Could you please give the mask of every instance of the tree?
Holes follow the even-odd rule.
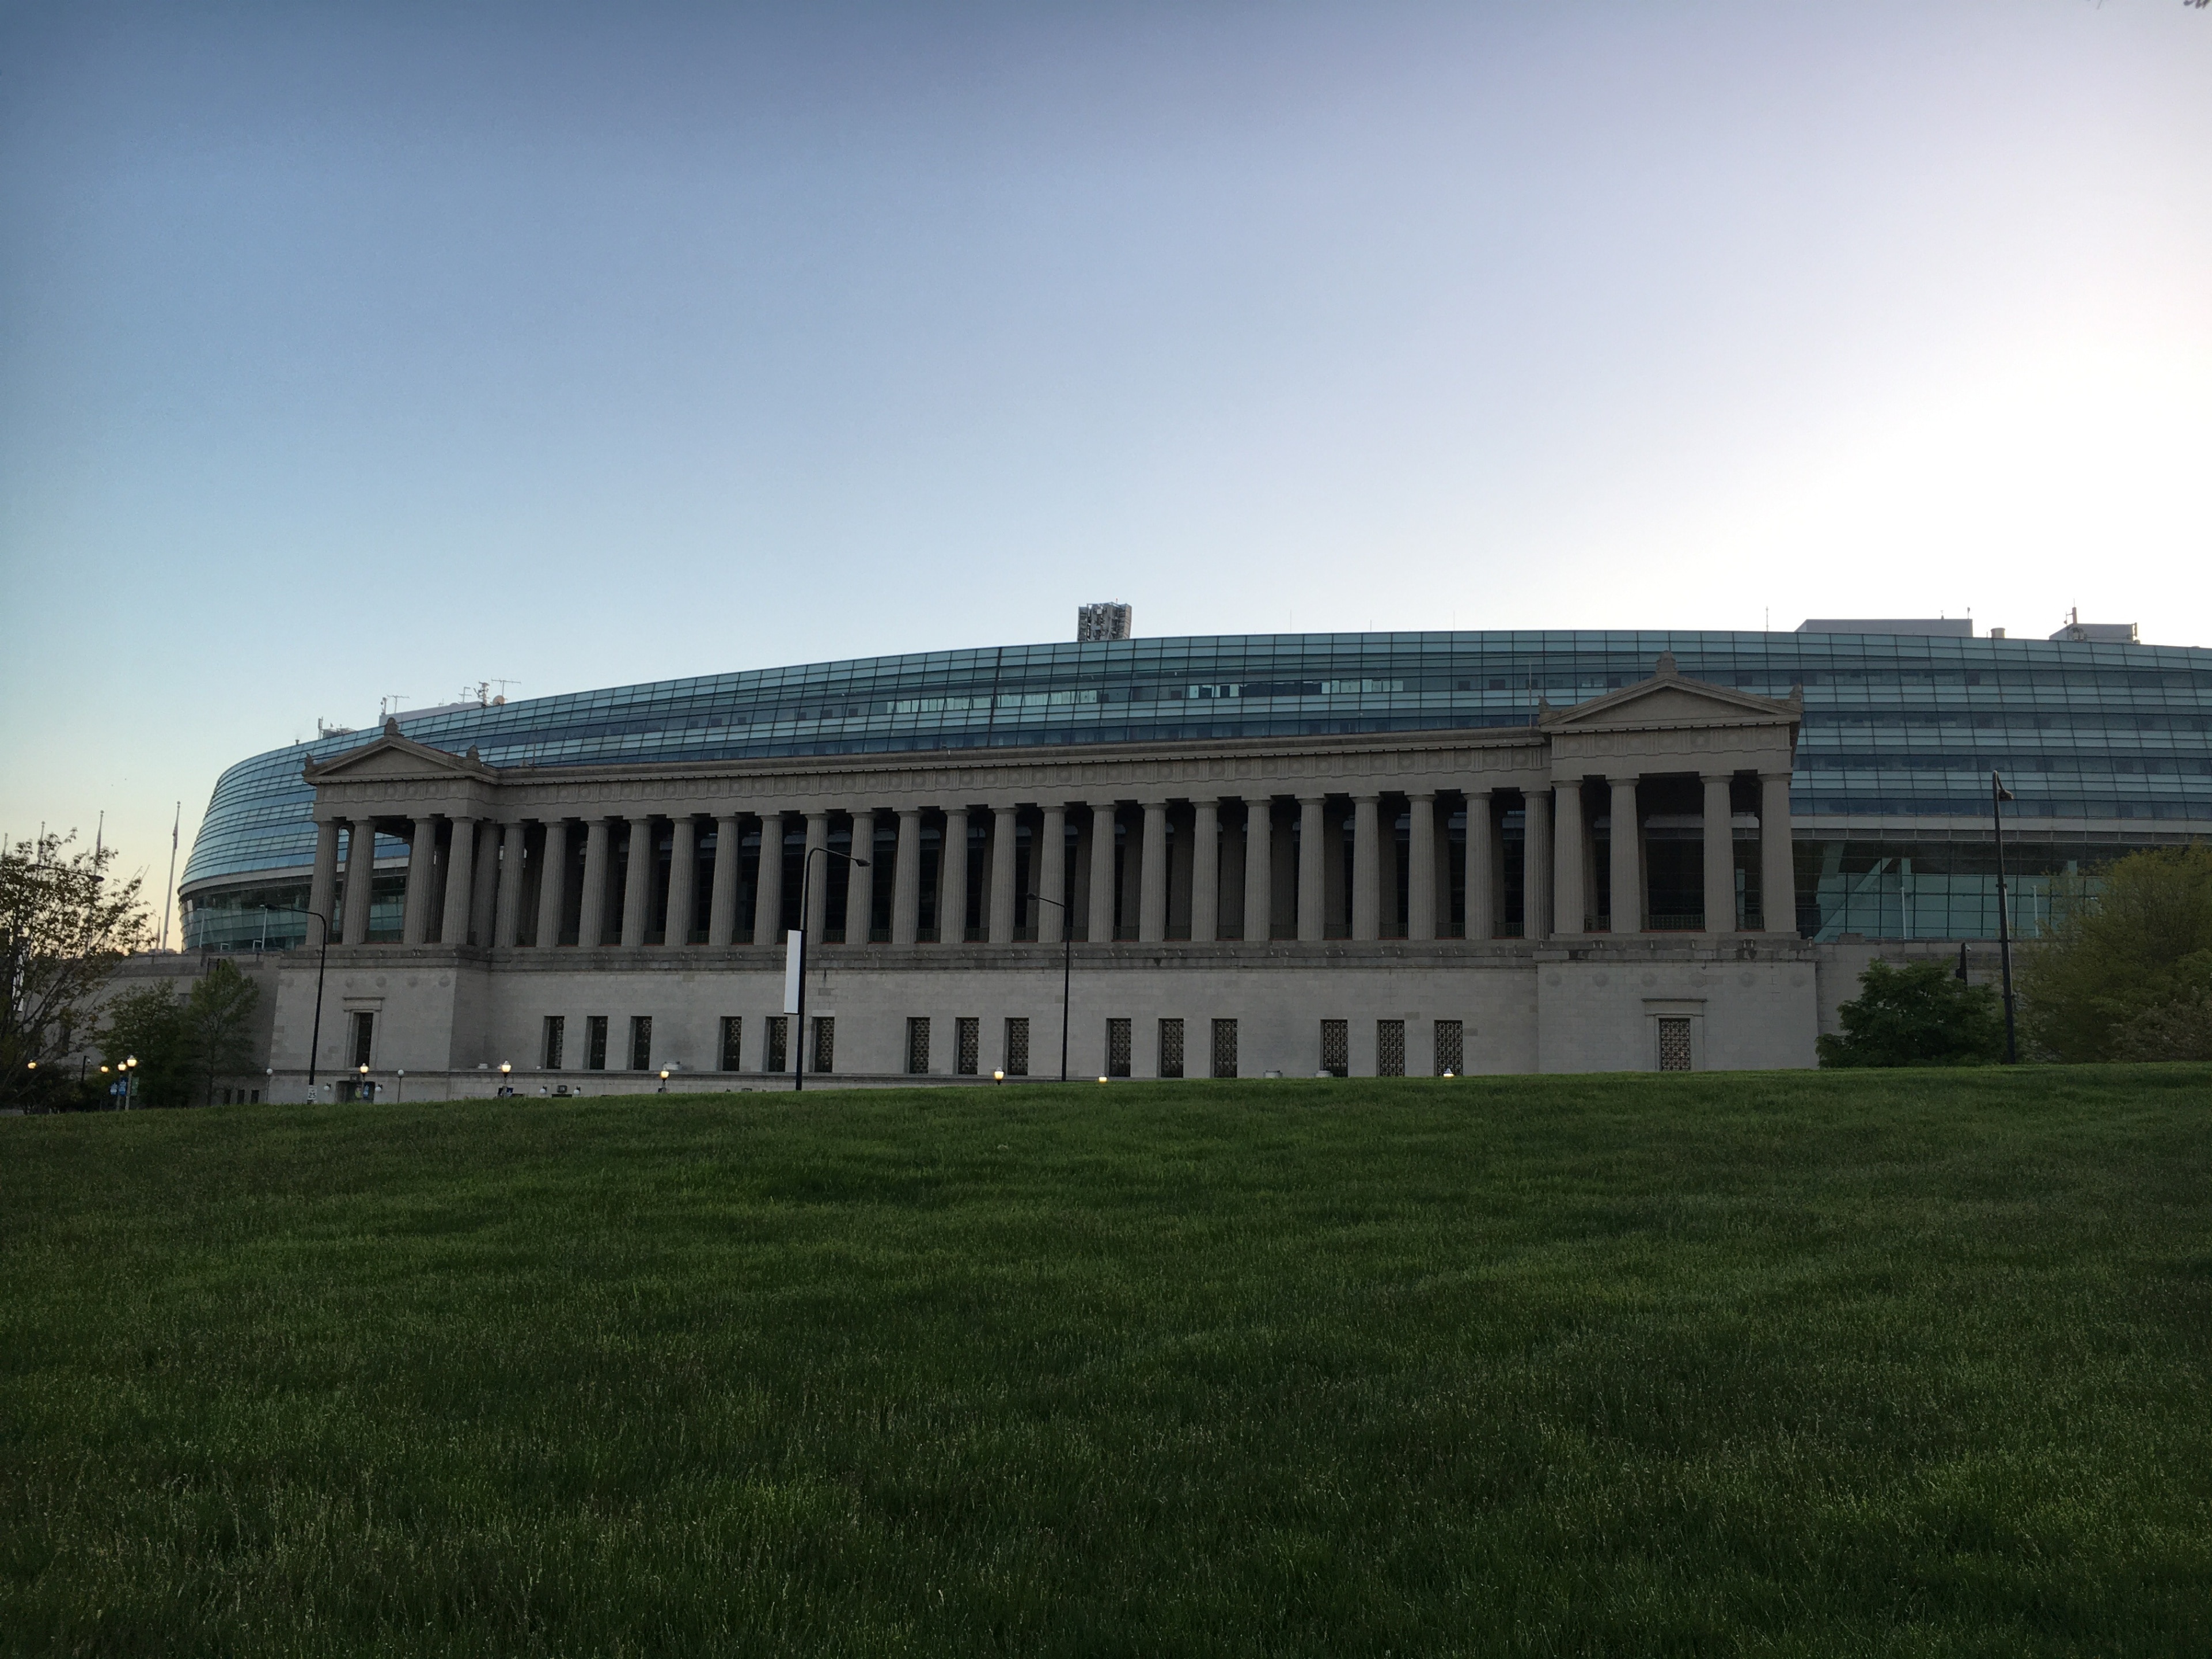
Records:
[[[2198,845],[2130,854],[2059,891],[2056,925],[2023,952],[2020,978],[2029,1035],[2040,1049],[2063,1061],[2181,1056],[2155,1050],[2188,1023],[2188,1004],[2212,987],[2212,848]]]
[[[1844,1035],[1820,1035],[1816,1044],[1820,1064],[1828,1067],[1973,1065],[1996,1063],[2004,1054],[2002,1006],[1993,989],[1968,984],[1943,962],[1923,962],[1896,969],[1877,959],[1861,975],[1861,996],[1838,1008]]]
[[[0,1107],[45,1107],[75,1084],[66,1062],[94,1026],[94,1000],[125,953],[145,944],[148,928],[137,878],[118,883],[108,872],[117,855],[112,848],[66,852],[74,836],[46,834],[0,849],[0,977],[4,977],[4,1012],[0,1012]]]
[[[108,1006],[108,1022],[100,1035],[103,1053],[110,1067],[135,1055],[137,1097],[143,1105],[157,1107],[211,1103],[217,1080],[253,1069],[255,1058],[250,1042],[252,1014],[258,1002],[258,988],[231,962],[218,960],[181,1000],[167,984],[145,988],[118,997]]]
[[[184,1004],[183,1020],[191,1064],[204,1104],[211,1104],[217,1079],[242,1073],[253,1066],[255,1057],[251,1043],[251,1021],[260,994],[257,985],[229,961],[218,961],[194,987]]]

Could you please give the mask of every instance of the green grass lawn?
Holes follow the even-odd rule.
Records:
[[[216,1110],[0,1121],[0,1646],[36,1653],[2112,1654],[2212,1652],[2212,1067],[1966,1073],[1150,1085]]]

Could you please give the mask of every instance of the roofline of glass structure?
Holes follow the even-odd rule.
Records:
[[[2212,651],[2187,647],[1911,635],[1658,631],[1334,633],[1208,636],[986,647],[769,668],[398,716],[408,738],[457,753],[472,746],[494,767],[610,765],[1286,736],[1512,726],[1532,723],[1540,702],[1566,705],[1642,679],[1662,651],[1673,652],[1685,676],[1778,697],[1802,686],[1805,709],[1791,796],[1799,833],[1969,834],[1986,813],[1988,772],[2003,771],[2024,833],[2170,839],[2212,829]],[[304,872],[313,859],[313,797],[301,767],[361,745],[374,733],[359,731],[271,750],[230,767],[218,781],[183,877],[187,895]]]

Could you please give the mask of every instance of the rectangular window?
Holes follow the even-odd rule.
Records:
[[[1463,1025],[1459,1020],[1437,1020],[1434,1026],[1434,1075],[1460,1075],[1463,1071]]]
[[[956,1073],[960,1075],[975,1075],[979,1073],[980,1057],[980,1018],[962,1017],[956,1019]]]
[[[821,1016],[811,1018],[812,1047],[810,1064],[811,1071],[826,1075],[834,1070],[835,1038],[835,1017]]]
[[[1183,1075],[1183,1020],[1178,1018],[1164,1018],[1158,1023],[1158,1075],[1164,1079],[1181,1079]]]
[[[770,1016],[766,1021],[766,1049],[763,1060],[763,1070],[769,1073],[781,1073],[788,1068],[787,1038],[788,1016]]]
[[[1216,1018],[1212,1021],[1212,1076],[1216,1079],[1234,1078],[1239,1076],[1238,1044],[1238,1024],[1235,1018]]]
[[[1405,1075],[1405,1022],[1401,1019],[1379,1019],[1376,1024],[1376,1075],[1382,1077],[1401,1077]]]
[[[1024,1077],[1030,1073],[1030,1019],[1026,1017],[1008,1017],[1005,1024],[1004,1070],[1009,1077]]]
[[[629,1070],[647,1071],[651,1069],[652,1017],[636,1016],[631,1018],[629,1025]]]
[[[1115,1078],[1126,1078],[1131,1075],[1132,1022],[1129,1018],[1109,1018],[1107,1023],[1106,1076]]]
[[[1320,1071],[1327,1075],[1341,1078],[1348,1076],[1348,1021],[1342,1019],[1324,1019],[1320,1022],[1321,1034]]]
[[[586,1068],[593,1071],[606,1070],[609,1018],[605,1016],[587,1016]]]
[[[360,1011],[350,1014],[349,1065],[356,1067],[373,1064],[373,1046],[375,1017],[374,1012]]]
[[[742,1071],[742,1035],[743,1021],[741,1017],[724,1017],[720,1021],[720,1069],[724,1072]]]
[[[1692,1071],[1691,1023],[1688,1018],[1662,1017],[1658,1018],[1658,1069],[1663,1072]]]
[[[906,1070],[908,1074],[920,1075],[927,1074],[930,1069],[931,1020],[927,1017],[908,1018],[907,1024]]]
[[[556,1071],[562,1069],[565,1032],[565,1018],[561,1016],[547,1016],[543,1020],[542,1064],[544,1069]]]

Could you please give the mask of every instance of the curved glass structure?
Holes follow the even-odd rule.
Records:
[[[409,738],[505,766],[665,762],[1513,726],[1530,723],[1540,700],[1559,707],[1638,681],[1669,650],[1686,676],[1775,696],[1802,686],[1805,713],[1791,797],[1799,842],[1801,926],[1813,934],[1981,938],[1995,928],[1987,776],[1999,769],[2014,792],[2031,910],[2039,877],[2139,844],[2212,833],[2212,650],[1911,635],[1653,631],[1233,635],[989,647],[760,670],[398,716]],[[306,926],[283,906],[301,903],[315,841],[301,766],[368,741],[364,731],[273,750],[234,765],[219,780],[184,875],[189,947],[299,943]]]

